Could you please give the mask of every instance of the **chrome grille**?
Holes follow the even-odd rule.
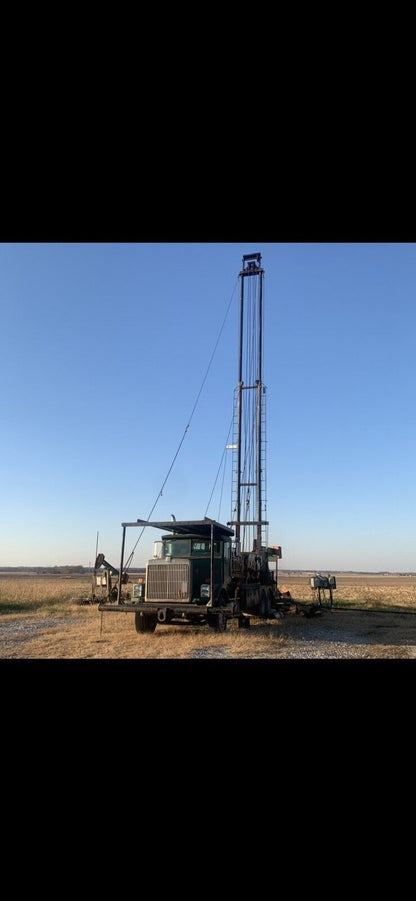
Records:
[[[177,563],[173,564],[152,564],[148,566],[147,576],[146,595],[146,600],[159,600],[188,601],[190,592],[189,589],[189,565],[186,563]]]

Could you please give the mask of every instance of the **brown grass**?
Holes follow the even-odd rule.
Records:
[[[69,615],[82,599],[91,599],[91,579],[83,577],[27,576],[17,576],[0,576],[0,615],[7,613],[13,614],[38,612],[43,615],[58,614]]]
[[[405,611],[416,610],[416,576],[388,576],[352,574],[336,575],[337,587],[333,592],[333,604],[335,608],[346,607],[353,609],[364,608],[368,610]],[[290,590],[293,597],[300,601],[313,601],[316,593],[310,588],[310,576],[285,576],[284,583]],[[329,604],[329,592],[326,591],[322,603]]]
[[[416,576],[355,574],[341,574],[336,576],[337,587],[333,592],[333,604],[335,608],[347,607],[351,609],[365,608],[369,610],[376,609],[394,612],[400,610],[407,611],[412,610],[416,611]],[[310,587],[310,577],[303,575],[281,577],[280,587],[288,586],[293,597],[301,601],[315,601],[315,593]],[[329,592],[326,591],[322,603],[329,604]]]
[[[416,612],[416,577],[386,576],[364,576],[349,574],[338,576],[332,612],[323,608],[322,615],[310,619],[290,613],[283,618],[264,621],[253,618],[250,630],[239,629],[236,619],[229,622],[226,632],[218,633],[206,626],[157,626],[154,634],[136,634],[132,613],[99,613],[97,606],[80,603],[91,597],[91,580],[84,577],[0,576],[0,658],[47,658],[70,659],[106,658],[151,659],[252,659],[314,656],[333,657],[343,656],[402,657],[416,656],[416,616],[399,616],[396,611]],[[314,600],[308,575],[287,576],[283,574],[278,583],[289,588],[293,597],[300,601]],[[371,611],[386,611],[383,616]],[[364,615],[357,609],[370,611]]]

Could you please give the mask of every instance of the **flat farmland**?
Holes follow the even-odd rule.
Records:
[[[388,611],[416,611],[416,575],[343,573],[335,575],[337,588],[333,592],[333,607],[359,608],[363,607],[368,610],[378,609]],[[279,587],[282,589],[286,587],[290,590],[292,597],[301,601],[309,601],[314,598],[314,591],[310,588],[312,575],[282,573],[279,577]],[[322,598],[322,604],[329,604],[329,598],[327,590]]]
[[[66,576],[0,573],[0,659],[80,659],[179,660],[218,659],[250,660],[391,658],[416,659],[416,575],[336,574],[337,587],[333,593],[333,605],[330,609],[328,592],[321,599],[322,605],[313,616],[304,615],[309,605],[318,601],[310,586],[310,575],[305,573],[290,574],[283,571],[279,573],[279,587],[289,589],[294,600],[300,603],[280,618],[271,618],[265,621],[252,616],[250,629],[239,629],[236,619],[229,621],[226,631],[218,634],[207,626],[167,626],[159,624],[153,634],[136,634],[133,613],[100,612],[95,604],[87,603],[91,595],[91,578],[77,575]]]

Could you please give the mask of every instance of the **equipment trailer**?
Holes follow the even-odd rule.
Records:
[[[259,253],[243,255],[243,267],[240,273],[240,339],[238,385],[235,393],[233,443],[229,446],[233,452],[232,520],[225,525],[211,519],[166,522],[143,520],[123,523],[121,558],[119,571],[106,562],[102,554],[97,557],[94,573],[104,564],[110,573],[118,575],[117,589],[108,577],[107,597],[97,606],[100,611],[134,612],[136,632],[153,632],[158,624],[206,624],[222,632],[230,619],[237,618],[239,627],[250,626],[250,615],[266,618],[280,616],[292,603],[289,592],[280,592],[277,583],[277,561],[281,556],[281,546],[267,547],[267,531],[265,487],[265,389],[262,379],[263,319],[263,284],[264,274]],[[133,596],[124,588],[129,578],[124,562],[126,529],[132,527],[152,527],[164,531],[160,541],[155,541],[153,559],[147,563],[145,582],[139,581],[133,588]],[[276,576],[269,568],[269,559],[276,559]]]

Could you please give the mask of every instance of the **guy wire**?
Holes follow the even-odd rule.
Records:
[[[180,442],[174,456],[159,492],[149,513],[146,521],[148,522],[156,506],[170,475],[190,425],[196,409],[216,352],[232,303],[238,283],[237,277],[230,299],[217,339],[213,350],[203,379],[189,418]],[[137,540],[126,563],[125,570],[127,570],[131,564],[135,550],[145,529],[144,525],[140,532]]]

